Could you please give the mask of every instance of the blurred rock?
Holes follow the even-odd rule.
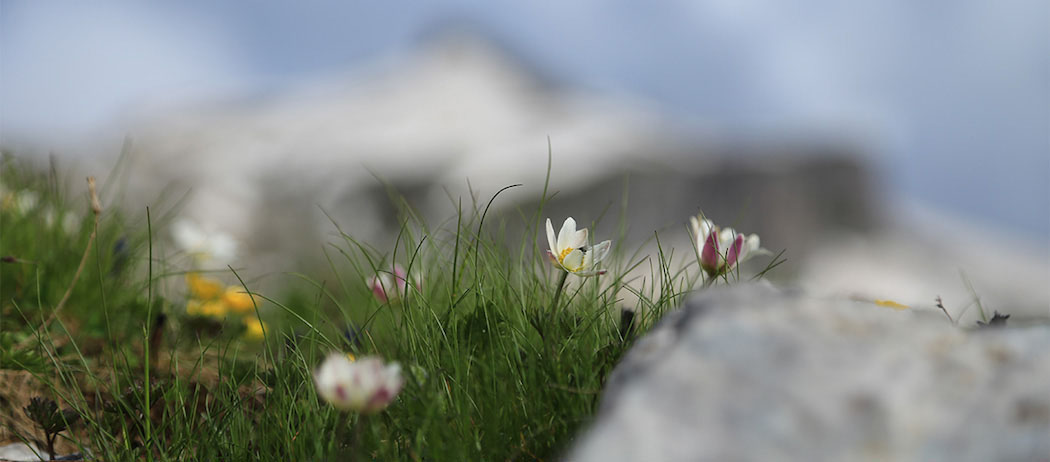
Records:
[[[388,57],[352,73],[262,99],[187,108],[140,120],[133,130],[127,178],[130,200],[150,201],[163,191],[176,195],[188,190],[183,215],[207,228],[213,228],[241,237],[245,254],[272,267],[287,269],[288,260],[317,249],[333,237],[334,228],[322,209],[355,237],[382,247],[391,244],[399,224],[396,194],[431,220],[444,220],[454,213],[460,196],[467,211],[472,205],[472,191],[485,197],[512,183],[525,183],[527,188],[509,192],[503,199],[534,197],[542,190],[548,151],[548,136],[553,140],[558,180],[583,186],[612,171],[620,159],[638,156],[669,138],[667,121],[641,103],[557,86],[492,43],[471,35],[455,34],[441,37],[406,55]],[[128,204],[135,211],[143,204]]]
[[[958,274],[963,269],[979,294],[1003,312],[1047,314],[1050,295],[1038,281],[1050,278],[1046,247],[1040,256],[995,233],[975,247],[973,239],[943,239],[969,231],[931,219],[920,227],[893,214],[861,140],[848,138],[767,137],[759,139],[721,134],[702,123],[686,121],[635,99],[560,85],[504,48],[480,36],[461,31],[438,36],[406,54],[386,57],[351,73],[258,98],[182,108],[134,120],[129,152],[105,198],[139,215],[150,204],[156,217],[178,201],[180,216],[208,229],[234,236],[240,253],[234,265],[248,280],[282,271],[328,271],[321,249],[326,242],[341,241],[332,222],[359,241],[384,252],[391,251],[403,219],[399,207],[406,204],[433,227],[452,218],[460,206],[470,218],[502,187],[518,183],[495,200],[488,223],[516,247],[524,232],[520,218],[537,210],[547,171],[549,137],[551,149],[550,186],[543,214],[559,221],[570,215],[586,226],[599,221],[592,234],[624,244],[622,257],[656,255],[655,232],[664,251],[675,249],[674,265],[686,264],[693,255],[685,223],[701,211],[721,225],[761,235],[764,246],[775,253],[785,249],[786,263],[770,274],[779,281],[796,280],[816,292],[893,299],[929,307],[938,294],[959,313],[974,299]],[[650,265],[643,264],[628,278],[652,281]],[[90,170],[95,173],[111,170],[113,159],[107,157]],[[158,238],[170,237],[168,222],[157,222]],[[769,262],[763,258],[746,268],[747,277]],[[167,251],[167,262],[180,267],[179,255]],[[970,258],[977,246],[989,259]]]
[[[724,222],[771,236],[773,244],[803,249],[819,229],[859,229],[875,222],[869,172],[852,145],[841,140],[734,142],[700,130],[636,99],[561,86],[487,39],[464,32],[441,36],[406,55],[389,57],[346,76],[259,100],[191,107],[140,120],[134,128],[127,169],[128,200],[152,201],[165,190],[169,196],[189,191],[182,214],[202,226],[239,236],[249,266],[286,270],[289,262],[311,253],[333,238],[334,228],[322,209],[354,237],[383,249],[392,244],[400,224],[397,207],[402,199],[432,223],[445,221],[457,210],[459,198],[468,213],[505,185],[523,184],[502,194],[494,206],[516,219],[518,206],[528,211],[540,197],[547,171],[548,138],[552,146],[551,192],[559,192],[549,209],[554,216],[573,215],[584,222],[596,218],[607,206],[614,217],[623,194],[623,180],[629,175],[631,239],[639,241],[649,238],[653,229],[682,223],[701,210]],[[131,210],[142,210],[144,204],[126,204]]]
[[[636,344],[609,378],[597,419],[571,452],[568,460],[589,461],[868,460],[950,460],[954,461],[1041,460],[1050,456],[1050,325],[1042,325],[973,331],[954,327],[942,316],[834,299],[819,299],[758,285],[708,291],[665,317],[656,328]]]
[[[52,458],[46,450],[40,450],[35,444],[13,443],[12,444],[0,445],[0,461],[10,461],[15,462],[28,461],[48,461],[52,460],[67,461],[85,460],[81,454],[77,453]]]
[[[662,240],[673,243],[682,255],[691,255],[689,237],[685,226],[689,218],[702,212],[720,225],[733,227],[742,232],[760,234],[764,247],[776,250],[789,248],[792,255],[803,255],[819,246],[827,233],[871,230],[878,226],[880,213],[878,201],[873,192],[873,179],[867,166],[848,145],[809,143],[753,144],[743,147],[707,143],[684,152],[666,152],[625,162],[606,170],[603,177],[575,188],[563,188],[544,208],[545,215],[561,219],[573,215],[581,224],[601,219],[606,236],[612,233],[621,213],[627,227],[624,237],[633,245],[653,237],[653,232],[658,231]],[[533,210],[539,202],[522,205],[522,210]],[[627,208],[620,206],[626,192]]]
[[[0,460],[9,461],[30,461],[51,460],[50,455],[44,450],[39,449],[34,445],[28,445],[24,443],[14,443],[0,446]]]
[[[830,231],[821,235],[822,243],[803,256],[797,275],[798,284],[814,295],[875,299],[891,299],[919,309],[937,311],[935,299],[941,297],[946,309],[963,324],[972,326],[980,317],[981,309],[989,317],[995,310],[1014,316],[1013,321],[1050,319],[1050,292],[1045,285],[1050,279],[1050,259],[1046,247],[998,229],[992,229],[942,213],[914,205],[895,209],[879,228],[858,232]]]

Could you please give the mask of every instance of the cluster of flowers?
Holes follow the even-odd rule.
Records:
[[[74,213],[69,211],[61,212],[51,205],[40,206],[40,195],[34,191],[26,190],[19,190],[11,191],[0,185],[0,210],[20,216],[27,216],[33,213],[39,213],[46,227],[52,228],[58,225],[66,234],[75,234],[80,228],[81,219]]]
[[[760,246],[760,240],[758,235],[752,234],[746,236],[736,231],[732,228],[719,228],[712,221],[702,216],[691,217],[691,226],[694,239],[694,245],[698,254],[701,267],[710,278],[715,278],[731,271],[735,266],[753,256],[765,252]]]
[[[699,258],[700,265],[709,278],[715,278],[725,274],[749,258],[764,251],[760,246],[760,239],[756,234],[744,235],[739,233],[732,228],[720,228],[701,215],[697,217],[691,217],[691,223],[694,245]],[[606,272],[596,267],[608,255],[612,242],[607,240],[595,245],[588,245],[588,232],[586,228],[577,230],[576,221],[570,216],[564,221],[560,231],[556,234],[550,218],[545,222],[549,248],[547,254],[554,265],[563,271],[583,277],[601,275]]]
[[[383,410],[394,400],[404,383],[398,363],[385,364],[380,357],[367,357],[355,362],[353,355],[333,352],[314,373],[315,384],[319,395],[337,409],[367,414]],[[701,267],[710,280],[725,274],[750,257],[762,252],[757,234],[743,235],[730,228],[720,228],[701,215],[691,219],[694,242]],[[556,233],[550,219],[545,222],[549,248],[547,254],[553,265],[564,272],[582,277],[598,276],[607,273],[598,266],[609,254],[612,241],[606,240],[591,246],[587,229],[577,229],[576,221],[571,216],[564,221],[560,231]],[[365,279],[365,283],[380,302],[385,303],[404,299],[414,290],[418,291],[422,286],[422,279],[418,276],[410,279],[404,268],[394,263],[390,272],[381,272]]]
[[[260,300],[238,285],[227,286],[220,280],[203,276],[197,271],[192,271],[186,274],[186,284],[188,291],[186,313],[191,316],[208,318],[222,321],[230,317],[237,317],[245,328],[244,337],[251,340],[263,340],[268,326],[254,313]],[[237,242],[229,234],[218,232],[208,232],[190,221],[181,220],[173,224],[172,235],[177,245],[192,258],[194,267],[200,267],[224,265],[236,257]]]
[[[194,271],[186,274],[186,282],[188,290],[188,298],[186,309],[187,315],[223,320],[232,315],[240,318],[245,327],[245,337],[255,340],[262,340],[266,328],[266,324],[253,315],[259,299],[247,292],[240,286],[226,286],[219,280],[202,276]]]

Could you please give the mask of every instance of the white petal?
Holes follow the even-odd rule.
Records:
[[[749,251],[749,252],[753,252],[757,251],[761,248],[760,245],[760,237],[756,234],[752,234],[746,237],[745,246]]]
[[[588,235],[589,233],[587,227],[576,232],[574,238],[571,243],[573,248],[581,248],[586,246],[588,242]]]
[[[584,252],[579,249],[575,249],[568,254],[562,261],[562,267],[571,272],[575,272],[583,269],[584,256]]]
[[[694,245],[698,254],[702,251],[706,235],[703,232],[700,221],[695,217],[690,217],[690,222],[692,235],[694,240]]]
[[[711,231],[715,229],[714,223],[708,219],[704,218],[700,220],[698,225],[699,231],[698,236],[700,236],[698,239],[702,245],[705,239],[710,235]]]
[[[194,223],[184,220],[179,220],[172,225],[172,237],[178,247],[183,250],[193,252],[199,251],[205,240],[205,234]]]
[[[589,271],[593,268],[594,264],[594,256],[593,252],[589,250],[583,254],[583,261],[581,266],[581,270]]]
[[[400,390],[404,382],[401,372],[401,368],[400,364],[395,362],[388,365],[384,371],[384,385],[392,394],[396,395]]]
[[[573,242],[572,241],[576,234],[576,222],[572,217],[568,217],[564,222],[562,227],[557,236],[557,248],[555,252],[559,256],[564,249],[572,247]]]
[[[606,258],[610,250],[611,246],[611,240],[606,240],[592,247],[589,253],[593,253],[593,262],[596,264],[600,262]]]
[[[746,238],[745,245],[749,250],[749,254],[752,256],[759,255],[770,255],[771,253],[768,249],[763,249],[760,245],[760,240],[758,234],[751,234]]]
[[[236,257],[237,249],[237,243],[230,235],[223,233],[214,234],[209,244],[210,248],[208,252],[215,262],[215,264],[224,265],[232,260]]]
[[[547,217],[546,224],[546,229],[549,247],[552,254],[558,255],[559,252],[556,245],[556,238],[552,224],[551,220]]]
[[[718,234],[720,252],[723,253],[728,249],[729,249],[736,237],[737,233],[733,228],[725,228]]]

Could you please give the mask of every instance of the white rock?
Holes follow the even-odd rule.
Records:
[[[8,445],[0,446],[0,460],[9,461],[30,461],[51,460],[50,456],[46,451],[38,449],[35,445],[20,443],[14,443]]]
[[[1050,328],[1047,324],[970,331],[952,326],[946,319],[908,310],[900,311],[864,303],[787,294],[760,285],[710,291],[665,317],[657,328],[637,343],[609,379],[597,420],[572,451],[568,460],[588,461],[868,460],[951,461],[1035,460],[1050,457]]]

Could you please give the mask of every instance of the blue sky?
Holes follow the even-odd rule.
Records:
[[[1050,223],[1050,3],[1036,0],[917,2],[903,0],[861,2],[807,1],[624,2],[348,2],[326,1],[284,2],[45,2],[4,0],[0,7],[0,120],[5,134],[48,135],[87,133],[137,104],[261,95],[344,71],[393,51],[411,49],[427,31],[451,20],[475,24],[541,72],[571,86],[647,98],[683,120],[701,120],[743,135],[803,134],[859,137],[867,141],[893,192],[958,214],[1001,225],[1047,245]]]

